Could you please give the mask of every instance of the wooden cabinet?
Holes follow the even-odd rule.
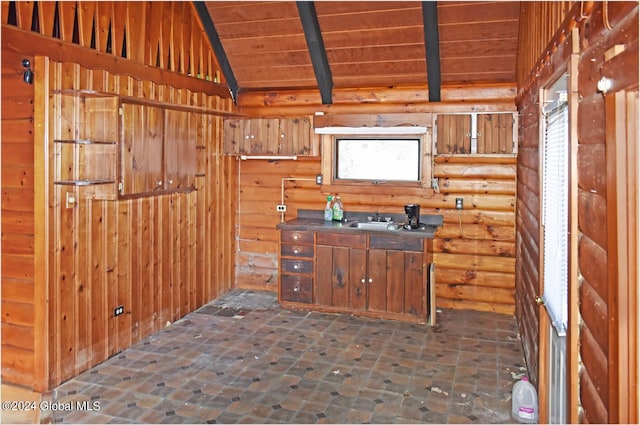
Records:
[[[54,185],[78,186],[83,188],[84,196],[104,200],[112,200],[117,198],[117,172],[118,110],[118,97],[89,91],[64,91],[54,93],[52,97],[52,118],[59,124],[53,125],[53,163]]]
[[[279,293],[279,301],[285,301],[309,304],[313,302],[314,258],[314,233],[310,231],[291,231],[281,230],[279,273],[280,278]]]
[[[360,312],[375,316],[424,322],[427,318],[427,278],[424,239],[410,239],[399,236],[357,235],[319,232],[316,237],[316,304],[323,306],[356,313]]]
[[[181,191],[190,190],[195,187],[196,167],[196,151],[197,129],[196,114],[182,110],[174,110],[156,106],[131,103],[122,103],[122,112],[121,178],[120,196],[135,196],[170,191]]]
[[[310,117],[301,117],[299,118],[225,118],[224,123],[224,153],[234,155],[314,155],[313,145],[314,136]]]
[[[435,122],[436,140],[436,148],[437,154],[510,154],[515,153],[517,134],[516,113],[470,113],[468,114],[438,114]]]
[[[172,191],[189,191],[195,187],[197,160],[197,114],[190,111],[123,100],[117,95],[88,91],[68,90],[55,92],[52,97],[53,165],[54,185],[82,186],[83,197],[105,200],[114,200],[120,197],[139,196]]]

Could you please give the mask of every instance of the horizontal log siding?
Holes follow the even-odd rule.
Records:
[[[33,386],[34,372],[34,237],[35,233],[34,222],[34,86],[24,83],[22,79],[22,60],[26,58],[33,62],[33,57],[2,51],[2,115],[1,127],[2,171],[1,242],[2,262],[1,295],[2,301],[1,310],[2,381],[29,387]]]
[[[398,190],[381,188],[374,194],[340,193],[347,212],[354,211],[402,212],[405,204],[416,202],[421,203],[421,213],[444,214],[445,225],[438,231],[434,243],[438,305],[442,307],[491,311],[510,314],[514,313],[515,243],[515,187],[516,172],[515,157],[443,157],[436,158],[435,174],[440,178],[441,193],[433,195],[429,189],[421,195],[404,195]],[[278,234],[274,226],[280,221],[280,214],[275,208],[280,201],[282,178],[315,179],[315,175],[320,173],[320,158],[295,161],[279,161],[255,160],[239,162],[239,200],[237,236],[238,252],[236,267],[236,287],[277,291],[277,246]],[[295,218],[298,209],[323,209],[326,202],[326,195],[314,181],[294,180],[285,182],[286,220]],[[459,214],[454,207],[455,197],[464,197],[465,209]]]
[[[234,210],[235,179],[227,177],[234,175],[235,160],[222,156],[222,118],[206,114],[198,114],[197,142],[200,168],[195,191],[117,201],[100,201],[87,198],[83,188],[53,185],[51,193],[50,239],[52,244],[50,263],[51,304],[50,319],[51,345],[50,386],[54,386],[101,362],[222,294],[233,285],[233,216],[227,213]],[[230,101],[105,72],[96,72],[76,64],[51,63],[50,90],[71,89],[94,90],[211,109],[231,109]],[[78,202],[74,208],[64,208],[65,196],[70,191],[77,196]],[[55,137],[56,117],[52,117],[49,148],[52,152],[51,140]],[[124,314],[114,318],[113,309],[120,305],[124,306]]]
[[[578,419],[584,423],[606,423],[612,421],[610,406],[611,395],[609,363],[611,335],[609,323],[616,300],[609,299],[611,283],[607,281],[607,199],[605,125],[605,105],[602,93],[598,93],[594,82],[600,78],[604,63],[604,53],[615,44],[624,44],[627,49],[637,49],[638,32],[637,23],[638,9],[636,2],[596,3],[583,22],[579,22],[581,47],[578,71],[579,104],[577,113],[578,119],[577,175],[578,195],[578,263],[580,332],[579,339],[580,358],[579,383],[578,395],[581,415]],[[519,71],[519,93],[517,104],[520,115],[518,173],[516,310],[530,375],[535,382],[538,376],[539,308],[535,306],[533,298],[539,293],[539,220],[540,216],[539,167],[539,91],[568,60],[569,50],[567,41],[558,39],[537,71],[533,82],[522,81],[524,74]],[[521,31],[541,23],[547,17],[526,12],[538,5],[528,4],[523,6]],[[614,80],[620,85],[635,73],[629,84],[637,86],[637,52],[635,63],[627,63],[628,69],[620,68]],[[608,7],[608,20],[614,30],[608,31],[604,26],[603,7]],[[562,32],[569,33],[568,27],[576,23],[565,21]],[[543,30],[550,40],[554,31]]]

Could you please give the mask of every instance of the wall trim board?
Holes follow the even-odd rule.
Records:
[[[81,46],[64,42],[29,31],[22,30],[11,25],[3,24],[1,28],[2,34],[2,50],[9,50],[26,54],[46,56],[55,61],[77,63],[93,69],[103,70],[115,74],[130,76],[138,80],[148,80],[158,84],[166,84],[178,88],[188,89],[195,92],[201,92],[208,95],[226,98],[231,98],[228,88],[224,85],[201,79],[190,77],[170,71],[148,66],[126,59],[103,53],[99,51]]]

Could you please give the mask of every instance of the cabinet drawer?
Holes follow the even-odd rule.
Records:
[[[281,233],[281,238],[282,242],[305,243],[313,244],[313,232],[309,231],[302,231],[282,230]]]
[[[314,249],[313,245],[306,245],[286,244],[282,244],[281,247],[281,255],[284,256],[303,257],[308,258],[312,258],[314,253]]]
[[[313,261],[297,260],[285,259],[281,259],[281,268],[282,272],[297,273],[308,274],[313,273]]]
[[[403,251],[417,251],[422,252],[423,250],[424,240],[404,237],[400,236],[371,236],[370,238],[369,247],[373,249],[398,250]]]
[[[340,246],[344,247],[361,248],[366,248],[366,235],[359,235],[339,233],[318,232],[316,236],[316,243],[319,245]]]
[[[313,303],[312,294],[313,293],[312,276],[302,276],[282,275],[281,280],[281,299],[288,301],[307,303]]]

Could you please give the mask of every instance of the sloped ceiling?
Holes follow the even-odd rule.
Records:
[[[346,88],[416,86],[426,86],[428,78],[427,57],[435,51],[427,52],[425,45],[425,15],[429,2],[339,1],[313,1],[333,88]],[[298,5],[294,1],[236,2],[207,1],[203,3],[208,12],[240,91],[261,90],[305,89],[318,88],[318,79],[305,33],[309,23],[303,24]],[[435,2],[437,13],[437,36],[439,43],[438,61],[441,86],[484,84],[516,84],[516,54],[519,14],[519,2]],[[435,28],[428,28],[426,33],[434,33]]]

